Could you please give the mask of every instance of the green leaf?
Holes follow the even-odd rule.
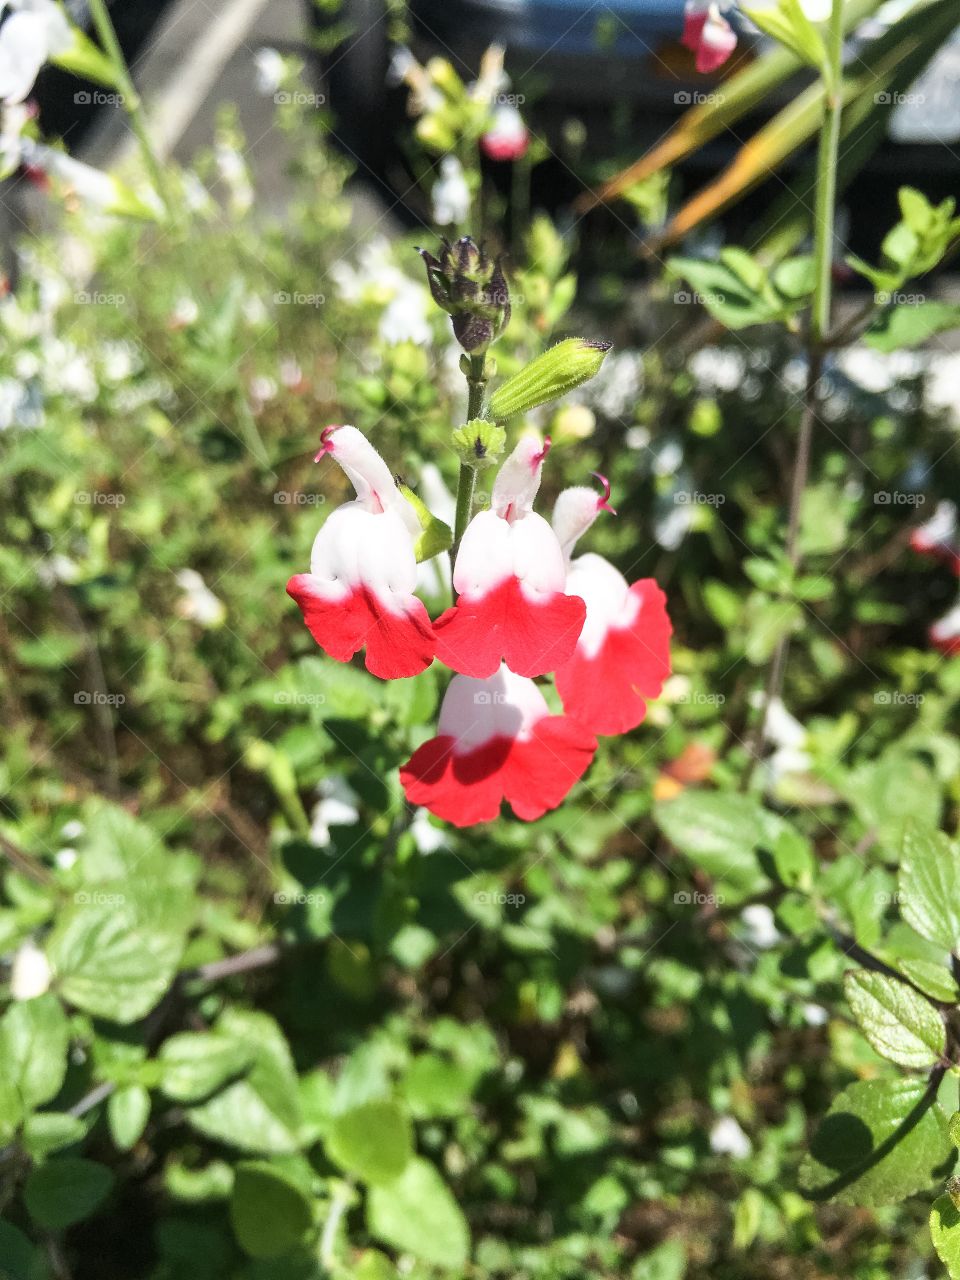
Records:
[[[771,851],[774,867],[778,878],[786,887],[809,891],[813,884],[817,866],[813,849],[806,837],[793,830],[786,830],[774,841]]]
[[[47,953],[63,997],[83,1010],[125,1025],[139,1020],[155,1006],[171,985],[183,947],[183,938],[151,925],[148,914],[130,901],[96,901],[93,894],[78,895],[79,902],[61,917],[50,936]],[[120,891],[102,894],[104,899],[125,897]]]
[[[829,65],[822,35],[806,16],[799,0],[779,0],[774,4],[755,5],[746,0],[741,0],[741,9],[759,29],[790,50],[809,65],[825,71]]]
[[[49,1160],[31,1172],[24,1187],[24,1199],[31,1216],[39,1226],[48,1230],[62,1230],[92,1215],[105,1200],[114,1183],[114,1175],[106,1166],[86,1159],[74,1157],[58,1157]]]
[[[869,346],[884,353],[920,345],[934,335],[960,328],[960,304],[932,301],[925,301],[908,304],[900,304],[882,313],[864,335],[864,342]]]
[[[413,1138],[409,1118],[397,1103],[389,1100],[371,1100],[336,1116],[326,1142],[327,1151],[331,1159],[344,1170],[371,1184],[385,1183],[397,1178],[403,1171],[413,1154]]]
[[[906,984],[881,973],[859,970],[849,972],[844,979],[845,993],[857,1021],[871,1045],[882,1056],[906,1068],[923,1069],[931,1067],[944,1056],[946,1049],[946,1031],[942,1018],[928,1001]]]
[[[116,1090],[109,1098],[107,1106],[107,1114],[108,1124],[114,1144],[121,1150],[130,1150],[137,1142],[143,1133],[149,1118],[151,1104],[149,1091],[140,1084],[132,1084]]]
[[[931,1209],[929,1222],[932,1241],[938,1256],[946,1267],[951,1280],[960,1280],[960,1211],[949,1195],[942,1195],[935,1200]]]
[[[451,1269],[463,1268],[469,1253],[469,1231],[464,1215],[434,1166],[426,1160],[413,1158],[400,1177],[389,1183],[371,1188],[367,1199],[367,1225],[371,1234],[396,1248],[410,1253],[425,1262]]]
[[[230,1220],[237,1239],[244,1251],[253,1258],[268,1259],[281,1257],[300,1244],[313,1223],[312,1202],[303,1189],[280,1167],[263,1162],[241,1162],[237,1167],[229,1208]]]
[[[12,1004],[0,1021],[0,1076],[5,1086],[14,1091],[25,1110],[31,1110],[55,1097],[62,1085],[66,1070],[69,1039],[69,1026],[58,999],[50,993],[33,999]]]
[[[40,1161],[53,1152],[76,1144],[85,1137],[89,1126],[81,1119],[64,1112],[42,1111],[29,1116],[24,1122],[22,1138],[23,1146],[34,1160]]]
[[[638,1261],[631,1272],[631,1280],[683,1280],[687,1269],[686,1254],[683,1244],[676,1240],[668,1240]]]
[[[167,1096],[177,1101],[190,1103],[202,1101],[230,1081],[243,1074],[251,1065],[253,1056],[249,1047],[238,1041],[214,1032],[200,1033],[185,1032],[169,1037],[160,1047],[157,1056],[161,1071],[159,1086]]]
[[[667,838],[696,865],[713,877],[741,891],[752,891],[769,884],[760,867],[755,852],[765,837],[763,808],[749,797],[728,793],[691,789],[668,801],[656,806],[654,818]]]
[[[228,1009],[218,1022],[217,1031],[246,1045],[251,1055],[252,1065],[247,1075],[229,1084],[204,1103],[189,1108],[185,1114],[189,1123],[200,1132],[245,1151],[269,1154],[280,1154],[294,1152],[299,1144],[301,1120],[297,1077],[285,1038],[276,1023],[267,1014]]]
[[[71,24],[74,42],[65,50],[51,56],[50,61],[62,69],[79,77],[110,88],[119,89],[114,64],[84,32]]]
[[[7,1222],[0,1220],[0,1255],[3,1280],[45,1280],[49,1273],[41,1253],[18,1228]]]
[[[957,1155],[949,1140],[946,1117],[928,1092],[926,1082],[902,1079],[859,1081],[838,1094],[814,1137],[800,1170],[800,1186],[812,1198],[868,1207],[897,1202],[932,1185]]]
[[[674,295],[674,300],[680,303],[698,303],[729,329],[738,329],[771,321],[777,314],[778,308],[769,298],[748,286],[732,268],[723,261],[700,260],[673,256],[667,263],[667,278],[688,280],[695,292],[691,295],[681,291]]]
[[[899,899],[901,914],[918,934],[948,951],[956,951],[960,945],[960,848],[943,833],[936,831],[925,831],[914,825],[905,830],[899,876]]]

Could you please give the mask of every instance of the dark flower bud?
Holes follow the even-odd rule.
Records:
[[[454,334],[464,351],[472,355],[483,353],[501,334],[509,321],[511,311],[508,287],[499,257],[491,258],[469,237],[463,237],[452,246],[444,239],[438,256],[420,249],[427,272],[428,282],[434,301],[451,316]]]

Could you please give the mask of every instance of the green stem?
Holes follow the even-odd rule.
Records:
[[[458,480],[453,544],[450,551],[451,567],[455,566],[457,554],[461,540],[472,515],[476,481],[476,468],[465,463],[461,463]],[[468,396],[467,421],[472,421],[481,415],[486,385],[485,356],[481,354],[469,356],[469,369],[467,373]]]
[[[155,189],[163,204],[168,218],[172,219],[175,207],[171,199],[163,169],[155,150],[146,125],[141,101],[131,77],[105,0],[89,0],[90,15],[99,40],[113,67],[117,86],[121,93],[124,107],[137,140],[145,166]]]
[[[828,62],[824,70],[825,90],[824,119],[821,128],[817,161],[814,230],[815,283],[811,316],[811,344],[821,346],[829,330],[832,298],[831,280],[837,183],[837,166],[843,102],[842,95],[843,0],[833,0],[826,42]]]
[[[803,496],[808,482],[813,432],[819,406],[819,384],[832,307],[832,264],[837,186],[836,177],[842,110],[843,0],[833,0],[826,43],[828,60],[823,72],[826,93],[824,115],[820,133],[817,164],[814,219],[814,251],[815,279],[807,347],[807,377],[791,482],[786,552],[791,568],[795,575],[801,563],[799,540]],[[757,724],[748,746],[748,764],[741,781],[741,791],[748,789],[763,747],[771,704],[781,693],[789,651],[789,634],[785,634],[778,642],[772,658]]]

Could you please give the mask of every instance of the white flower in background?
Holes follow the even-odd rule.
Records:
[[[79,856],[77,850],[71,847],[65,847],[57,851],[54,857],[55,866],[62,870],[68,870],[76,864]]]
[[[168,328],[178,330],[193,325],[199,317],[199,309],[195,300],[188,295],[183,295],[176,301],[167,321]]]
[[[269,320],[269,312],[263,300],[259,295],[251,293],[245,296],[241,305],[241,312],[246,323],[252,327],[256,328],[264,326]]]
[[[23,399],[23,387],[20,381],[12,378],[0,378],[0,431],[8,429],[17,424],[19,408]]]
[[[231,207],[235,213],[244,213],[252,206],[254,195],[249,169],[238,149],[221,140],[215,147],[214,155],[218,175],[227,189]]]
[[[346,302],[355,305],[373,305],[382,308],[378,327],[381,340],[390,344],[408,340],[423,346],[432,340],[432,331],[429,321],[433,305],[426,285],[406,275],[394,262],[392,244],[384,237],[376,237],[362,247],[356,264],[343,260],[332,265],[330,274],[339,295]]]
[[[666,550],[673,551],[677,549],[693,526],[695,518],[695,509],[693,505],[674,503],[671,498],[669,505],[663,508],[654,518],[654,535],[658,544]]]
[[[744,929],[744,939],[749,946],[757,950],[769,949],[781,941],[781,935],[776,928],[774,914],[770,907],[763,904],[751,904],[743,909],[740,916]]]
[[[510,88],[510,80],[504,69],[505,49],[497,43],[487,48],[482,57],[478,78],[469,84],[467,91],[473,101],[492,105],[496,98]]]
[[[88,405],[97,399],[99,385],[89,358],[78,350],[74,344],[57,339],[46,342],[43,350],[46,388],[52,394],[61,394]]]
[[[207,587],[201,575],[193,569],[186,568],[177,572],[176,581],[184,593],[177,605],[177,611],[181,617],[205,627],[215,627],[220,625],[226,617],[226,608],[222,601]]]
[[[268,402],[274,399],[278,392],[277,382],[271,377],[267,375],[256,375],[250,381],[250,397],[255,407],[259,410]]]
[[[303,387],[305,381],[302,368],[294,356],[285,356],[280,360],[279,371],[281,384],[287,389],[298,390]]]
[[[10,981],[10,994],[16,1000],[28,1000],[44,994],[49,988],[52,976],[52,970],[44,953],[31,939],[22,944],[13,957]]]
[[[77,819],[72,819],[63,825],[60,832],[61,838],[70,841],[74,841],[79,839],[86,834],[86,828],[83,822]]]
[[[275,49],[271,47],[261,47],[254,56],[254,62],[257,91],[266,96],[273,96],[280,87],[286,74],[286,65],[283,56]]]
[[[122,383],[132,376],[141,366],[135,346],[129,342],[117,341],[105,343],[102,349],[101,373],[104,379],[113,384]]]
[[[683,463],[683,449],[680,441],[667,439],[652,449],[652,469],[655,476],[663,478],[675,475]]]
[[[80,566],[73,560],[66,556],[54,554],[41,561],[36,567],[37,578],[42,585],[51,587],[59,583],[72,583],[77,581],[80,575]]]
[[[396,46],[393,51],[387,72],[386,81],[389,86],[396,87],[405,83],[410,90],[408,108],[411,116],[418,116],[440,109],[444,104],[444,97],[441,91],[433,82],[425,69],[406,46]]]
[[[0,179],[8,176],[19,167],[21,158],[21,136],[23,128],[30,116],[28,109],[19,105],[9,105],[0,109]]]
[[[752,1146],[750,1140],[734,1116],[726,1116],[718,1119],[712,1127],[709,1138],[711,1150],[718,1155],[728,1155],[740,1159],[745,1159],[751,1154]]]
[[[322,782],[318,789],[321,797],[312,811],[309,839],[316,847],[325,848],[331,843],[330,826],[353,826],[359,819],[359,797],[342,775],[331,775]]]
[[[431,192],[433,220],[439,227],[456,226],[464,223],[469,219],[471,207],[471,194],[463,168],[458,158],[452,155],[443,156],[440,166],[440,176],[433,186]]]
[[[0,5],[0,17],[6,16],[0,27],[0,100],[8,104],[18,104],[28,96],[43,64],[51,57],[63,52],[72,45],[74,35],[64,12],[54,0],[7,0],[6,4]]]
[[[810,1026],[821,1026],[826,1024],[829,1020],[829,1012],[824,1006],[810,1002],[806,1002],[801,1007],[801,1011],[805,1022]]]
[[[927,403],[931,408],[945,410],[950,413],[955,424],[960,422],[960,352],[941,353],[937,352],[931,356],[927,370],[926,389]]]
[[[443,830],[432,823],[429,811],[422,807],[417,809],[410,826],[410,831],[417,849],[421,854],[430,854],[447,845],[447,840]]]
[[[765,762],[763,768],[770,785],[774,788],[790,777],[808,774],[812,764],[810,756],[806,749],[808,734],[803,725],[787,711],[782,699],[776,698],[770,702],[767,712],[765,732],[765,740],[776,749]],[[762,695],[755,701],[755,705],[762,703]]]

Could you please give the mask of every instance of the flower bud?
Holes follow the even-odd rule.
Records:
[[[462,464],[479,469],[497,462],[502,454],[507,434],[503,428],[482,419],[475,419],[454,431],[452,438],[455,449]]]
[[[490,416],[498,421],[526,412],[542,404],[559,397],[587,381],[598,373],[612,344],[608,342],[571,338],[561,342],[536,358],[497,389],[491,397],[489,407]]]
[[[463,237],[453,245],[444,240],[438,257],[420,249],[427,272],[428,283],[435,302],[451,316],[454,334],[464,351],[472,355],[480,355],[503,332],[511,313],[508,288],[499,257],[491,259],[470,237]]]
[[[420,525],[421,531],[414,543],[414,550],[417,563],[422,563],[449,549],[453,540],[452,531],[448,525],[432,514],[426,505],[414,492],[411,488],[398,480],[399,491],[414,510]]]

